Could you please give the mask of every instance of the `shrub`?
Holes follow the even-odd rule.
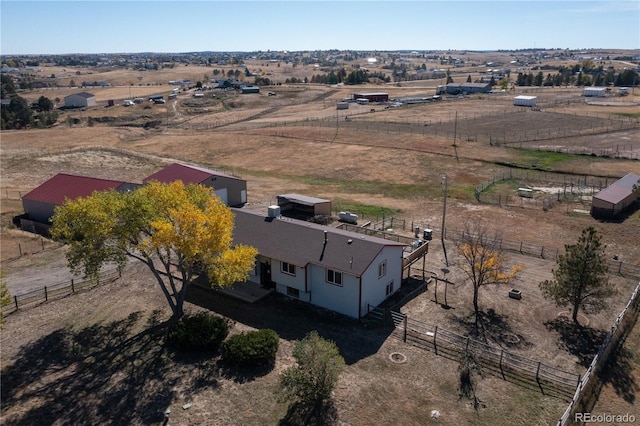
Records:
[[[227,321],[221,317],[202,312],[191,317],[186,315],[174,326],[169,331],[167,340],[169,344],[179,349],[186,350],[216,350],[228,335],[229,331],[229,327]]]
[[[268,329],[253,331],[234,335],[222,343],[220,350],[224,360],[232,364],[239,365],[255,365],[274,361],[279,343],[279,336],[275,331]]]

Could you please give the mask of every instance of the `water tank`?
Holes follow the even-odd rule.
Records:
[[[432,239],[432,229],[424,229],[423,234],[423,239],[427,241],[433,240]]]

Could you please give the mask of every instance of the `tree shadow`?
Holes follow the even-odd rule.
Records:
[[[555,331],[560,334],[560,339],[559,346],[578,358],[581,366],[588,368],[603,342],[606,335],[605,331],[583,326],[563,317],[559,317],[544,323],[547,329]]]
[[[145,325],[139,311],[124,319],[104,324],[92,325],[77,331],[64,327],[21,348],[13,363],[2,370],[3,424],[50,424],[57,420],[70,424],[88,424],[117,425],[141,422],[146,424],[163,421],[163,411],[176,397],[176,388],[191,392],[204,387],[217,387],[218,381],[207,360],[201,361],[197,365],[176,363],[176,355],[165,346],[166,324],[157,322],[157,314],[151,314],[146,325],[154,324],[138,333],[134,331]],[[11,410],[12,406],[25,408]]]
[[[295,402],[290,405],[286,414],[279,422],[279,426],[326,426],[338,424],[338,416],[337,409],[333,401],[328,401],[318,404],[309,404],[301,402]]]
[[[476,328],[475,313],[472,313],[464,317],[453,316],[454,321],[464,330],[464,335],[486,343],[492,343],[496,344],[502,348],[517,349],[523,349],[532,346],[532,343],[527,340],[523,335],[519,334],[513,329],[511,324],[508,320],[508,316],[499,314],[494,309],[490,309],[478,312],[478,324]]]
[[[223,360],[219,360],[216,365],[219,373],[221,377],[232,380],[237,383],[241,384],[253,381],[270,373],[275,368],[275,361],[272,361],[255,365],[243,366],[236,365],[226,362]]]

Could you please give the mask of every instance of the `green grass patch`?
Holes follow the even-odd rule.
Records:
[[[619,113],[613,113],[613,115],[617,115],[617,116],[633,118],[640,118],[640,112],[632,112],[634,113],[628,112],[621,112],[623,113],[617,112]]]
[[[562,163],[578,159],[583,160],[588,157],[570,154],[548,151],[543,151],[520,148],[514,148],[521,154],[515,164],[522,167],[543,170],[557,169]]]

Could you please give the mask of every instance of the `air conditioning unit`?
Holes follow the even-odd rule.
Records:
[[[279,217],[281,215],[280,206],[276,205],[272,205],[268,207],[268,217],[273,218]]]

